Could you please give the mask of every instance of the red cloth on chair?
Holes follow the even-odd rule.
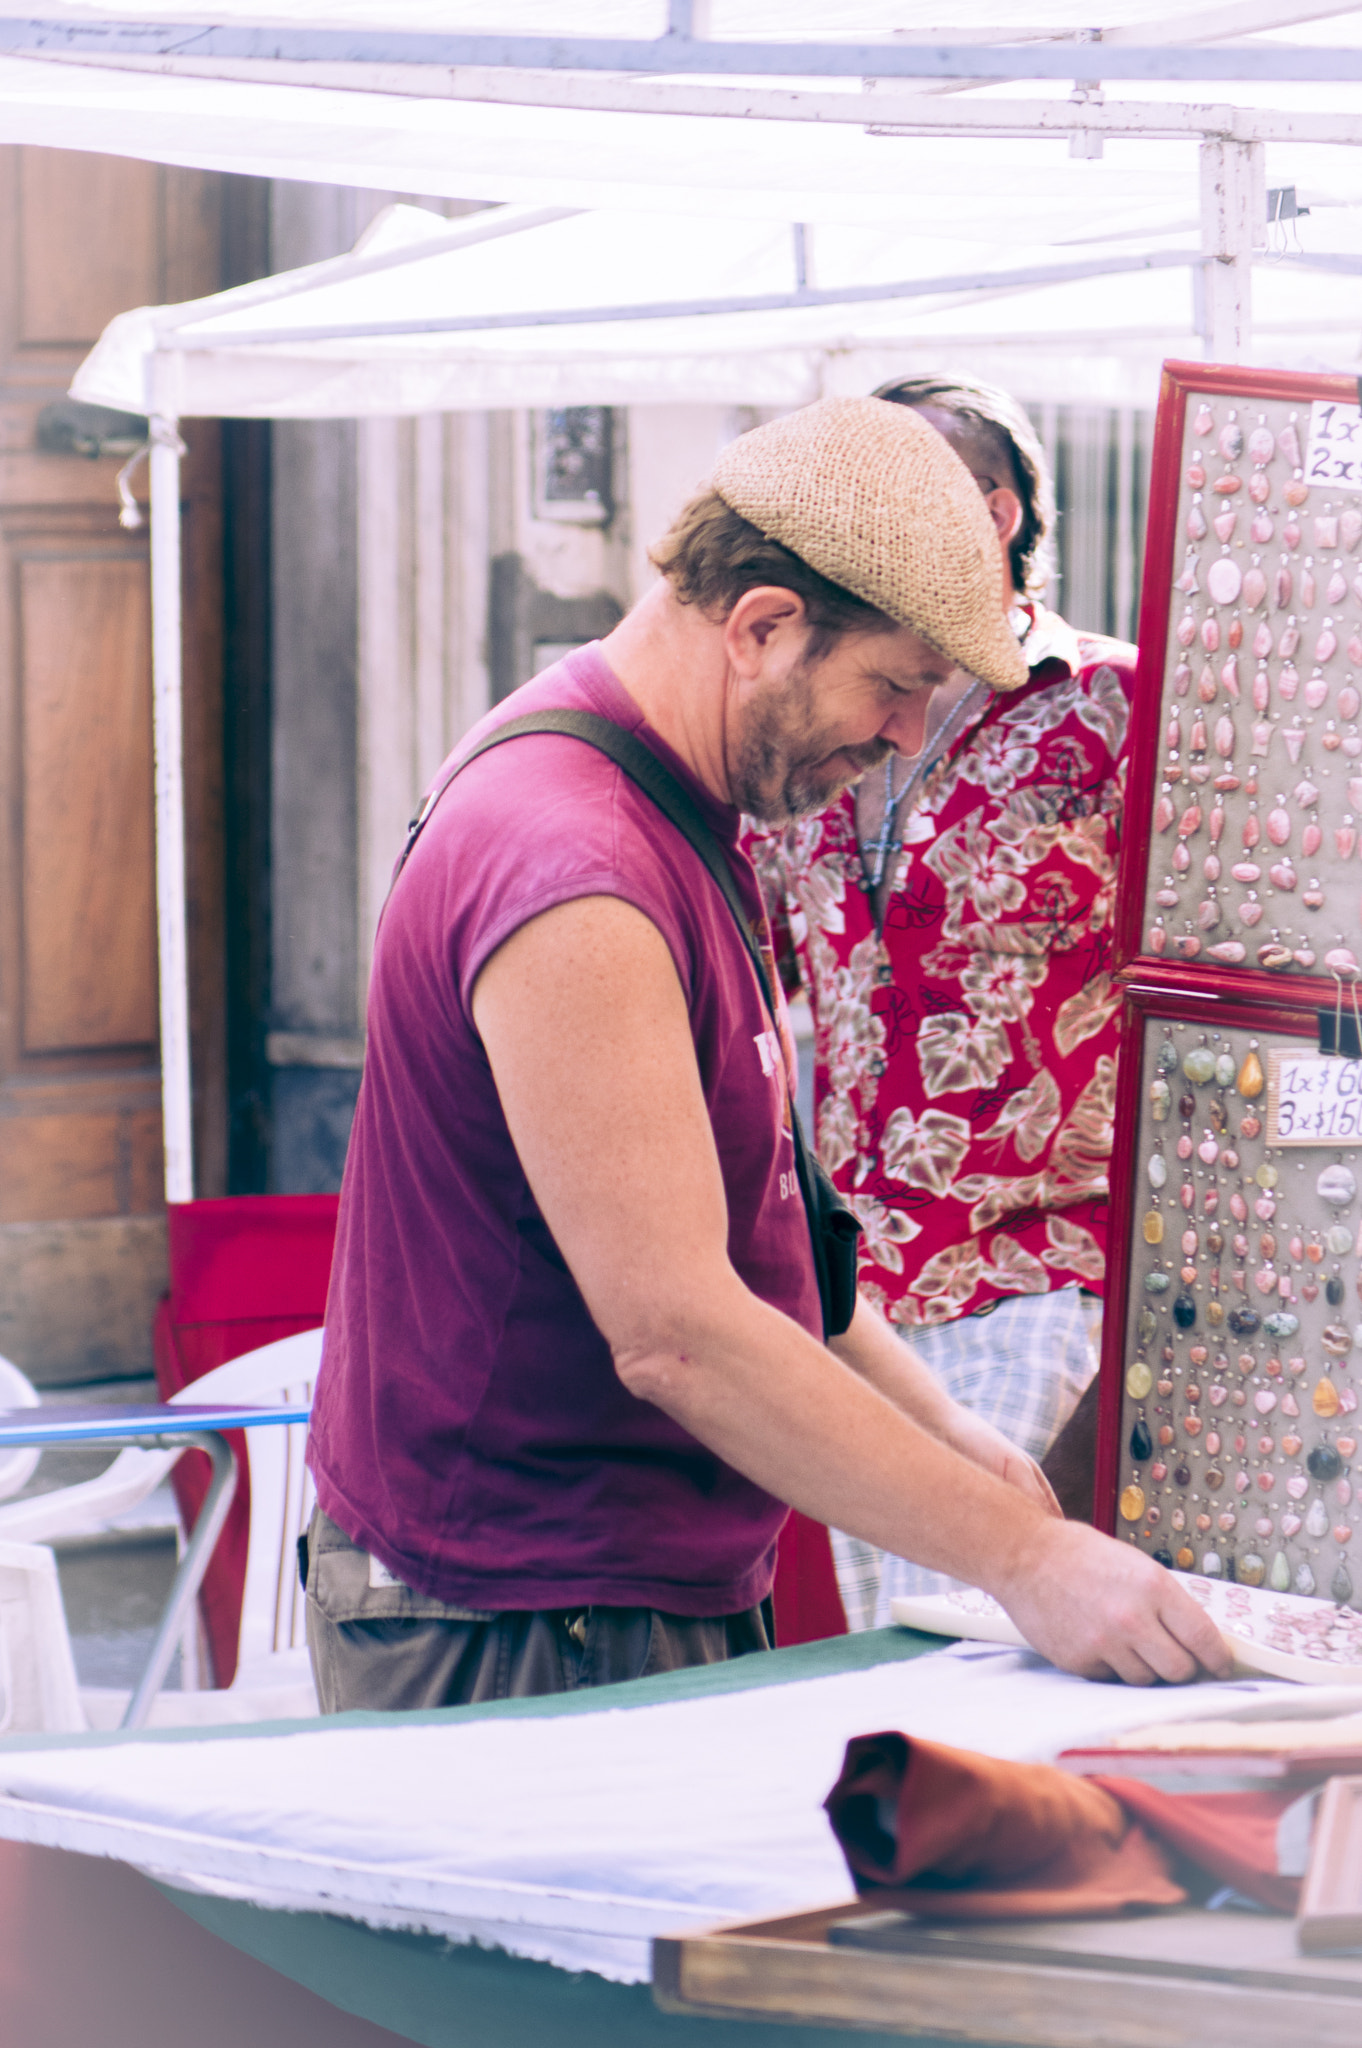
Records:
[[[837,1582],[828,1531],[824,1525],[792,1510],[779,1535],[773,1594],[777,1644],[781,1647],[847,1634],[848,1630]]]
[[[318,1326],[323,1322],[339,1202],[334,1194],[239,1197],[172,1205],[167,1212],[170,1288],[158,1307],[153,1334],[157,1385],[167,1399],[220,1365],[266,1343]],[[249,1532],[250,1496],[244,1432],[228,1432],[238,1463],[238,1489],[200,1592],[200,1602],[216,1685],[227,1686],[235,1674]],[[192,1527],[207,1489],[209,1469],[205,1455],[190,1451],[175,1465],[173,1482],[185,1526]]]

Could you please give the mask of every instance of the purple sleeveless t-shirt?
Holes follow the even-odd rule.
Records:
[[[612,1604],[700,1617],[742,1611],[768,1594],[784,1506],[710,1452],[661,1411],[627,1392],[523,1176],[471,1012],[478,971],[518,926],[558,903],[586,895],[615,895],[638,907],[664,935],[683,989],[727,1196],[730,1260],[751,1291],[817,1336],[822,1324],[806,1219],[797,1186],[788,1111],[788,1034],[774,1032],[730,910],[693,849],[612,761],[574,738],[535,735],[511,741],[470,765],[438,804],[381,918],[370,987],[366,1062],[348,1155],[309,1454],[323,1511],[408,1586],[447,1604],[499,1611]],[[596,712],[638,735],[689,790],[721,841],[757,930],[763,917],[755,876],[737,845],[738,814],[709,795],[653,730],[593,645],[547,671],[484,719],[467,744],[512,716],[563,705]]]

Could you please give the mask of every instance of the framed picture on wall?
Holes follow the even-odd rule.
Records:
[[[538,411],[533,418],[533,510],[535,519],[583,525],[607,525],[614,513],[614,412],[608,407],[577,406]]]

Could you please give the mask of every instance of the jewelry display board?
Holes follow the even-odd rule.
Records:
[[[1189,965],[1260,995],[1275,981],[1317,991],[1362,972],[1362,411],[1356,379],[1173,363],[1165,366],[1155,437],[1117,949],[1120,963]]]
[[[1135,987],[1127,995],[1118,1091],[1097,1491],[1099,1525],[1179,1570],[1362,1606],[1362,1407],[1362,1063],[1319,1055],[1316,1014],[1193,989]]]

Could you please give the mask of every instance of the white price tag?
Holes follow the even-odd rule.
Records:
[[[1266,1141],[1269,1145],[1326,1147],[1362,1142],[1362,1061],[1275,1049],[1269,1055]]]
[[[1305,459],[1304,480],[1311,487],[1362,491],[1362,405],[1317,400],[1312,403],[1309,436]]]

